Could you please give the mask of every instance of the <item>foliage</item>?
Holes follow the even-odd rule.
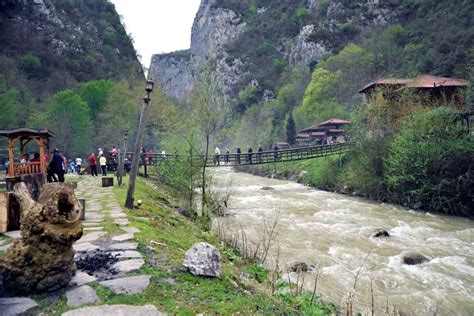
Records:
[[[74,153],[81,153],[84,157],[90,150],[91,125],[90,112],[87,103],[82,100],[79,95],[70,90],[66,90],[53,95],[53,103],[47,108],[47,127],[54,131],[56,135],[54,139],[54,144],[68,156]]]
[[[296,142],[296,134],[295,122],[291,111],[290,114],[287,120],[286,129],[286,137],[287,141],[290,145],[294,145]]]
[[[89,107],[91,112],[91,116],[94,117],[99,113],[103,111],[106,105],[109,94],[114,87],[114,83],[110,80],[92,80],[94,81],[89,81],[83,84],[80,89],[80,98],[87,103]]]
[[[5,81],[1,78],[0,79],[0,125],[2,129],[12,128],[16,126],[17,120],[17,113],[19,106],[17,101],[18,93],[15,89],[8,89]]]
[[[302,105],[296,108],[294,112],[295,119],[298,129],[303,128],[315,123],[321,122],[330,118],[345,116],[345,112],[341,105],[337,101],[335,94],[334,87],[341,82],[341,72],[339,71],[333,73],[325,69],[317,67],[312,75],[312,79],[307,88],[304,97]]]
[[[263,265],[255,263],[256,264],[251,265],[246,271],[248,273],[260,283],[264,282],[268,277],[269,272],[268,269],[263,266]]]
[[[31,53],[26,53],[28,54],[23,55],[20,60],[20,65],[21,69],[25,71],[28,75],[32,76],[36,74],[37,76],[37,72],[41,69],[42,65],[40,59],[36,56]]]
[[[385,177],[388,187],[389,199],[420,208],[444,213],[471,216],[474,208],[473,194],[474,182],[473,178],[474,140],[460,125],[459,120],[455,125],[457,115],[441,107],[424,113],[415,112],[403,122],[403,128],[389,143],[389,154],[385,160]]]

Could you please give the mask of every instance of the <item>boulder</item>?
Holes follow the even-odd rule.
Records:
[[[185,254],[184,266],[194,275],[206,276],[213,277],[220,277],[221,269],[221,256],[218,249],[213,246],[209,244],[204,242],[194,244]]]
[[[272,187],[264,186],[266,187],[262,187],[261,190],[269,191],[274,190]]]
[[[424,263],[430,261],[430,258],[422,254],[412,252],[408,252],[408,253],[403,254],[402,259],[403,263],[409,265],[415,265]]]
[[[309,265],[304,262],[294,261],[292,261],[288,263],[288,269],[293,272],[307,272],[309,269]]]
[[[389,237],[390,235],[387,230],[381,229],[377,229],[372,235],[372,237],[376,237],[374,238],[381,237]]]

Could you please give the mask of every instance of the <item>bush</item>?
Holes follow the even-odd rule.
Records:
[[[36,56],[31,53],[26,53],[28,54],[23,55],[20,60],[20,65],[21,69],[28,73],[29,75],[33,75],[35,74],[41,69],[42,65],[40,59]]]

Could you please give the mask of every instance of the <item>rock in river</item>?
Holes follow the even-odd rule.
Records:
[[[389,237],[390,235],[387,230],[381,229],[377,229],[372,235],[372,237]]]
[[[430,261],[430,258],[422,254],[412,252],[408,252],[403,255],[402,258],[403,263],[409,265],[415,265],[424,263]]]
[[[221,257],[218,249],[213,246],[209,244],[204,242],[194,244],[186,253],[185,256],[184,266],[194,275],[206,276],[215,277],[219,277],[221,272]]]

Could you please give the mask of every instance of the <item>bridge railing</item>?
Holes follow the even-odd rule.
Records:
[[[212,167],[217,166],[232,166],[253,165],[292,161],[308,159],[332,155],[341,153],[349,149],[350,143],[338,143],[337,144],[310,146],[312,147],[303,147],[255,152],[234,153],[215,155],[210,155],[206,156],[201,154],[192,155],[191,160],[188,155],[172,154],[153,154],[147,153],[141,154],[140,165],[160,165],[169,162],[181,162],[179,161],[191,162],[194,166],[201,167],[206,161],[206,166]],[[132,153],[127,153],[128,161],[131,161]]]

